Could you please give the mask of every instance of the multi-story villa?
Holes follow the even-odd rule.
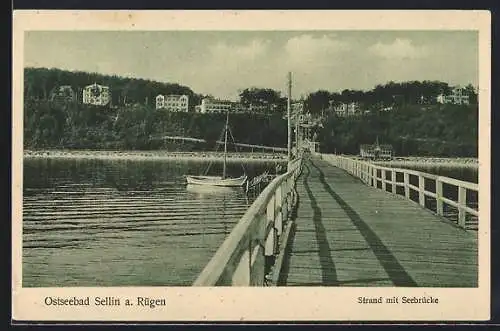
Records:
[[[64,85],[63,86],[59,86],[55,88],[51,91],[50,97],[50,101],[60,103],[66,103],[75,102],[76,100],[76,94],[70,85]]]
[[[165,109],[169,111],[178,112],[188,112],[189,106],[189,97],[186,95],[158,95],[156,98],[156,109]]]
[[[290,110],[292,118],[294,118],[296,113],[300,114],[303,114],[305,110],[305,106],[303,101],[299,101],[295,102],[292,101],[290,105]],[[283,113],[283,118],[286,119],[288,114],[288,110],[286,108],[285,111]]]
[[[352,102],[348,103],[342,103],[334,107],[334,109],[335,113],[339,116],[351,116],[355,115],[359,113],[360,109],[359,103],[355,102]]]
[[[109,86],[105,86],[96,83],[86,86],[83,90],[83,104],[89,104],[99,106],[104,106],[110,103],[111,96]]]
[[[278,106],[279,105],[273,104],[265,104],[251,103],[244,109],[247,111],[255,113],[267,113],[275,111]]]
[[[232,101],[224,100],[220,100],[212,98],[206,98],[202,99],[201,104],[200,106],[196,108],[198,109],[200,113],[221,113],[230,111],[237,107],[237,103]]]
[[[451,93],[447,95],[441,94],[437,96],[437,102],[443,104],[449,104],[447,103],[456,104],[469,104],[469,96],[464,88],[457,86],[452,89]]]

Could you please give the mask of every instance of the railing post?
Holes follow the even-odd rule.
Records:
[[[443,211],[443,199],[442,201],[443,195],[443,182],[442,182],[438,179],[436,179],[436,211],[438,215],[443,216],[444,212]]]
[[[289,193],[289,200],[288,209],[290,212],[293,208],[295,200],[296,202],[297,200],[297,195],[298,193],[294,190],[296,183],[296,181],[299,175],[299,172],[297,168],[294,174],[293,178],[289,183],[288,189]]]
[[[262,241],[265,237],[266,223],[266,215],[260,215],[256,217],[262,218],[259,223],[260,225],[257,231],[256,236],[253,240],[249,241],[249,250],[250,254],[249,265],[249,272],[250,286],[264,286],[265,269],[265,265],[264,248],[262,245]]]
[[[404,173],[404,183],[405,197],[408,199],[410,199],[410,195],[409,178],[409,173],[405,172]]]
[[[425,179],[423,176],[419,175],[419,204],[424,207],[425,207]]]
[[[385,169],[381,169],[382,186],[382,190],[385,191],[386,191],[386,174]]]
[[[275,217],[274,221],[275,223],[275,227],[277,230],[277,236],[281,236],[283,228],[283,224],[282,203],[282,184],[276,188],[276,190],[274,199],[275,203]]]
[[[272,226],[270,231],[266,239],[265,248],[265,255],[267,256],[271,256],[275,254],[275,251],[277,242],[276,237],[277,235],[274,222],[275,218],[275,200],[276,196],[274,194],[273,196],[270,200],[267,207],[267,218],[266,227],[268,223],[272,223]]]
[[[377,175],[377,171],[375,167],[371,165],[370,164],[371,181],[371,186],[376,187],[377,185],[377,181],[376,177]]]
[[[286,179],[285,186],[286,192],[285,203],[287,211],[287,215],[285,217],[289,218],[288,217],[288,210],[290,210],[292,206],[293,196],[292,186],[293,184],[293,177],[295,176],[291,176]]]
[[[252,274],[251,267],[252,263],[250,245],[249,245],[248,249],[244,252],[231,278],[231,286],[249,286],[251,283]]]
[[[395,170],[391,170],[391,174],[392,188],[392,193],[395,194],[396,194],[397,190],[396,179],[396,172]]]
[[[461,186],[458,186],[458,224],[463,228],[467,227],[466,226],[466,209],[465,211],[466,203],[466,188]]]
[[[288,203],[289,197],[291,194],[288,180],[287,180],[282,184],[284,185],[284,189],[282,192],[282,200],[281,207],[282,213],[281,211],[283,223],[286,223],[288,220],[288,214],[289,208]]]

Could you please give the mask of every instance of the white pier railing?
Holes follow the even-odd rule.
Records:
[[[289,219],[293,207],[297,200],[295,188],[296,180],[300,173],[303,159],[297,159],[291,162],[287,172],[275,178],[262,192],[239,221],[193,284],[193,286],[263,286],[265,282],[266,264],[266,257],[275,257],[279,252],[281,238]]]
[[[430,205],[439,216],[450,216],[443,211],[446,205],[451,206],[458,210],[457,221],[458,225],[463,228],[471,228],[467,223],[467,215],[471,215],[477,218],[479,215],[477,202],[479,189],[478,184],[459,180],[451,178],[408,169],[386,167],[348,157],[329,154],[320,154],[323,159],[335,166],[345,170],[354,176],[359,178],[368,185],[396,194],[404,195],[408,199],[412,200],[412,192],[417,192],[417,202],[423,207],[431,209]],[[449,186],[448,191],[456,191],[455,198],[447,197],[444,193],[444,184]],[[436,204],[426,204],[427,197],[433,200]],[[471,201],[470,196],[476,196],[476,201]],[[399,186],[404,189],[398,190]]]

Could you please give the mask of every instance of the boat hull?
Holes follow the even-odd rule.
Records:
[[[240,187],[244,185],[247,179],[246,175],[235,178],[223,178],[219,176],[186,176],[187,183],[193,185],[219,186],[224,187]]]
[[[197,198],[204,199],[211,199],[215,197],[235,197],[238,193],[242,193],[243,191],[242,187],[232,187],[216,186],[200,185],[196,185],[188,184],[186,187],[187,192],[194,194]]]

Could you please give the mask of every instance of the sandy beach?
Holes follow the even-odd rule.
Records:
[[[24,158],[60,158],[83,159],[97,159],[150,160],[168,160],[203,161],[208,160],[223,161],[223,153],[213,152],[179,152],[157,151],[113,151],[91,150],[24,150]],[[258,153],[227,153],[227,162],[268,162],[273,161],[286,162],[286,154]]]

